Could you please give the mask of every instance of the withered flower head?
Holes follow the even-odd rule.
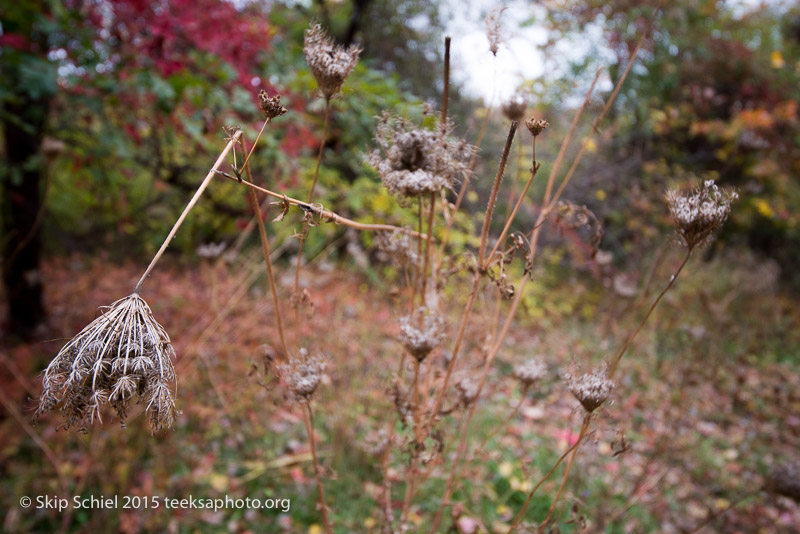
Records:
[[[569,373],[564,373],[564,378],[570,391],[582,405],[587,412],[591,413],[606,401],[613,391],[615,385],[613,381],[608,378],[608,368],[604,366],[590,373],[586,373],[580,376],[574,376]]]
[[[542,362],[535,358],[531,358],[523,363],[515,366],[513,370],[514,377],[526,388],[531,386],[546,375],[546,367]]]
[[[60,406],[65,428],[91,423],[96,419],[102,423],[101,412],[104,405],[109,404],[124,423],[128,408],[132,401],[146,403],[145,411],[149,413],[152,431],[173,425],[176,412],[170,385],[176,379],[172,360],[175,354],[168,335],[162,326],[155,320],[147,303],[136,293],[113,303],[103,314],[88,325],[61,349],[44,372],[43,390],[35,417]]]
[[[259,93],[259,102],[260,108],[264,114],[265,118],[270,119],[280,116],[288,112],[287,108],[286,108],[281,105],[281,96],[278,94],[270,98],[265,90],[262,89]]]
[[[487,29],[487,38],[489,42],[489,48],[492,54],[496,56],[499,49],[500,44],[502,40],[501,35],[500,17],[505,9],[501,7],[496,7],[489,12],[489,13],[486,17],[485,22]]]
[[[381,252],[387,257],[392,264],[398,267],[403,267],[416,264],[418,259],[416,251],[412,245],[411,241],[408,234],[404,232],[394,231],[390,232],[379,232],[376,236],[376,245]]]
[[[525,121],[526,126],[532,135],[536,137],[549,127],[549,122],[543,119],[536,119],[532,117]]]
[[[304,54],[318,85],[319,89],[328,100],[339,91],[344,81],[354,68],[358,61],[362,49],[356,45],[352,45],[347,48],[335,45],[334,40],[328,36],[319,24],[313,24],[305,31],[304,48]]]
[[[665,195],[682,245],[690,249],[708,244],[712,238],[713,232],[723,224],[730,214],[732,202],[738,200],[738,195],[734,190],[721,189],[711,180],[706,180],[701,188],[696,188],[689,191],[680,191],[676,189],[669,189]]]
[[[461,402],[464,406],[468,406],[473,403],[478,396],[479,392],[479,385],[477,381],[469,377],[465,377],[456,382],[456,388]]]
[[[449,135],[452,131],[452,123],[439,123],[435,131],[414,126],[403,119],[384,114],[377,127],[376,140],[380,148],[371,153],[368,158],[371,165],[375,167],[383,183],[392,194],[405,197],[414,197],[437,192],[444,188],[450,188],[468,174],[468,160],[474,149],[463,140],[452,139]]]
[[[321,380],[327,366],[327,362],[325,358],[318,356],[313,357],[301,358],[292,359],[290,362],[278,366],[278,372],[282,379],[286,384],[290,391],[294,393],[298,399],[305,400],[309,400],[311,396],[316,390]]]
[[[775,466],[767,477],[765,485],[766,489],[774,494],[790,498],[800,505],[800,461],[795,460],[781,463]]]
[[[527,106],[526,98],[520,93],[514,95],[508,100],[502,104],[502,112],[510,121],[520,121],[524,116]]]
[[[441,342],[444,336],[444,322],[442,317],[424,307],[420,307],[413,315],[400,317],[400,331],[399,340],[407,350],[418,362],[422,362]]]

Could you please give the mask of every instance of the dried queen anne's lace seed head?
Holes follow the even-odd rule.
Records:
[[[416,252],[407,233],[396,231],[391,232],[381,232],[376,235],[376,245],[381,252],[387,257],[392,264],[398,267],[404,267],[414,265],[417,261],[418,257]]]
[[[298,399],[309,400],[311,396],[316,390],[321,380],[327,366],[327,360],[322,357],[316,356],[303,359],[293,359],[288,363],[278,366],[278,372],[288,388],[295,394]]]
[[[527,128],[534,137],[536,137],[549,127],[549,122],[543,119],[536,119],[532,117],[526,120],[525,124]]]
[[[451,188],[468,173],[468,160],[475,149],[464,141],[452,139],[449,135],[452,131],[452,123],[439,123],[435,131],[416,127],[404,120],[384,113],[377,127],[376,140],[380,148],[371,153],[368,158],[371,165],[375,167],[383,183],[392,194],[404,197],[413,197],[435,193],[444,188]]]
[[[586,373],[580,376],[574,376],[569,373],[564,373],[564,378],[570,391],[582,405],[586,411],[590,413],[600,406],[606,401],[613,391],[615,384],[608,376],[608,370],[605,366],[590,373]]]
[[[479,390],[479,385],[477,381],[471,378],[463,378],[456,383],[456,387],[459,397],[460,402],[465,406],[468,406],[472,404],[478,396]]]
[[[502,111],[506,118],[512,121],[520,121],[524,116],[527,106],[526,98],[521,94],[516,94],[502,104]]]
[[[499,49],[500,44],[502,40],[501,35],[501,29],[500,18],[505,8],[497,7],[490,11],[485,20],[487,31],[487,38],[489,42],[489,49],[494,56],[496,56]]]
[[[424,307],[420,307],[413,315],[401,317],[399,321],[400,325],[400,331],[399,340],[407,350],[418,362],[422,362],[441,342],[444,336],[444,322],[442,318]]]
[[[800,461],[793,461],[781,463],[774,467],[766,479],[765,486],[767,490],[774,494],[790,498],[800,504]]]
[[[732,202],[738,200],[738,194],[734,191],[726,189],[720,189],[712,180],[706,180],[702,187],[684,192],[674,189],[668,190],[665,196],[668,203],[670,212],[676,225],[681,244],[690,249],[708,244],[711,240],[715,230],[721,227],[730,214]]]
[[[362,49],[356,45],[352,45],[347,48],[335,45],[334,40],[328,36],[319,24],[312,24],[310,28],[305,31],[304,54],[320,90],[327,100],[337,93],[345,80],[357,64]]]
[[[525,362],[514,367],[513,372],[514,377],[525,387],[529,387],[546,375],[546,367],[542,362],[536,359],[530,359]]]
[[[277,117],[287,113],[288,109],[281,105],[281,95],[276,95],[270,98],[266,92],[262,89],[259,94],[259,102],[260,108],[264,114],[265,118],[269,119]]]
[[[136,293],[115,302],[99,317],[87,326],[61,349],[44,372],[43,389],[35,417],[60,406],[65,428],[91,423],[96,419],[102,423],[101,414],[104,405],[109,404],[124,423],[130,402],[146,402],[145,411],[150,414],[151,428],[155,431],[173,424],[176,412],[170,384],[176,380],[172,359],[175,355],[168,335],[162,326],[155,320],[147,303]]]

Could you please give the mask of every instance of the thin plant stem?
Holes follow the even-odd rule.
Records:
[[[489,227],[490,226],[492,217],[500,186],[508,159],[509,153],[518,124],[517,121],[512,121],[509,130],[495,179],[493,184],[488,203],[481,235],[478,264],[480,269],[485,269],[486,265],[484,264]]]
[[[247,155],[243,163],[241,168],[237,169],[240,174],[245,168],[246,168],[251,157],[261,137],[267,126],[271,120],[271,116],[265,120],[265,121],[261,129],[258,134],[254,143]]]
[[[745,500],[758,494],[764,489],[759,487],[744,494],[737,498],[722,509],[712,514],[699,525],[687,534],[694,534],[698,532],[739,504]]]
[[[257,223],[265,262],[267,270],[268,280],[276,316],[276,322],[282,347],[283,353],[288,359],[289,356],[287,343],[286,343],[279,298],[277,294],[277,286],[275,280],[271,259],[268,238],[266,232],[260,205],[254,189],[248,187],[249,196],[252,207]],[[249,165],[245,169],[248,182],[253,182],[252,174]]]
[[[417,241],[417,257],[414,263],[414,273],[412,278],[413,282],[411,289],[409,300],[409,313],[413,313],[416,296],[417,287],[420,281],[420,263],[422,256],[422,245],[421,241]],[[417,197],[417,211],[418,217],[417,231],[419,234],[423,234],[423,226],[422,203],[421,197]]]
[[[324,122],[322,138],[317,156],[313,181],[309,194],[308,203],[311,203],[313,198],[321,164],[323,151],[327,137],[329,125],[331,106],[330,99],[326,99],[326,102],[324,116]]]
[[[325,221],[353,228],[357,230],[366,231],[376,231],[399,232],[418,239],[427,240],[427,235],[420,232],[409,230],[405,228],[387,224],[376,224],[360,223],[339,215],[332,211],[321,207],[317,204],[311,204],[270,190],[246,181],[240,182],[246,186],[286,203],[288,205],[296,206],[300,208],[305,212],[313,214]],[[234,181],[238,181],[235,177],[224,175],[224,177]]]
[[[233,147],[238,141],[243,133],[239,129],[228,142],[192,198],[186,206],[167,236],[165,240],[140,279],[137,283],[133,291],[134,294],[138,294],[142,286],[174,237],[177,231],[190,211],[195,205],[213,178]]]
[[[609,370],[608,375],[609,379],[612,377],[620,361],[641,329],[647,321],[658,304],[664,296],[674,284],[677,278],[690,258],[693,249],[689,248],[683,260],[675,272],[671,277],[669,282],[654,301],[634,331],[629,336],[619,352]]]
[[[440,117],[440,122],[443,126],[446,122],[448,109],[449,91],[450,65],[450,59],[451,37],[446,35],[445,40],[445,47],[444,64],[443,83],[442,106]]]
[[[305,407],[304,412],[304,422],[309,439],[315,473],[315,476],[318,489],[319,501],[323,524],[326,534],[332,534],[332,530],[329,521],[323,484],[321,471],[318,459],[313,428],[313,413],[309,402],[304,402]]]
[[[490,433],[479,446],[473,457],[481,456],[480,455],[488,444],[490,440],[503,430],[514,418],[519,412],[526,399],[527,387],[524,387],[519,401],[514,408],[495,430]]]
[[[545,518],[541,524],[540,527],[548,524],[564,490],[567,481],[575,458],[579,449],[579,446],[585,435],[589,427],[590,420],[590,416],[588,413],[585,418],[575,447],[569,458],[559,489],[553,502]]]
[[[591,420],[588,413],[583,422],[579,436],[575,444],[569,447],[556,462],[551,468],[539,481],[529,493],[520,510],[515,517],[508,532],[509,534],[517,528],[523,517],[531,500],[539,488],[546,482],[568,455],[577,451],[588,428]],[[562,481],[562,487],[566,481],[566,477]],[[573,453],[570,463],[574,457]]]
[[[428,236],[425,249],[422,277],[421,302],[423,306],[425,303],[427,288],[428,273],[431,253],[431,244],[433,232],[436,199],[435,193],[431,193],[431,202],[428,217]]]

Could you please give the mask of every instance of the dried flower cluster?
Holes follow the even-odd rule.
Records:
[[[167,332],[154,318],[148,304],[135,293],[113,303],[105,312],[86,327],[62,348],[44,372],[43,389],[36,415],[52,410],[60,405],[66,428],[91,423],[96,419],[102,423],[101,412],[103,405],[110,404],[124,423],[130,403],[145,401],[153,431],[172,426],[176,412],[172,394],[169,386],[175,379],[173,363],[174,352]]]
[[[516,365],[513,370],[514,377],[521,383],[523,387],[529,387],[545,376],[546,372],[546,367],[542,362],[537,359],[530,359],[523,363]]]
[[[608,376],[608,369],[603,367],[576,377],[569,373],[564,373],[564,378],[570,391],[582,405],[587,412],[591,413],[606,401],[613,391],[615,384]]]
[[[463,378],[455,384],[459,397],[460,402],[465,406],[468,406],[472,404],[478,396],[479,392],[479,385],[477,381],[471,378]]]
[[[281,105],[281,95],[276,95],[269,98],[266,91],[262,89],[259,93],[259,102],[260,108],[264,114],[265,118],[270,119],[280,116],[288,112],[287,108],[286,108]]]
[[[316,390],[323,376],[328,363],[325,358],[319,356],[311,357],[296,358],[285,364],[278,366],[278,373],[290,391],[295,394],[298,399],[305,400],[309,400],[311,396]],[[301,355],[305,357],[305,352],[301,351]]]
[[[380,147],[369,155],[369,161],[376,169],[383,183],[392,194],[405,197],[413,197],[437,192],[444,188],[450,188],[468,173],[468,160],[474,149],[464,141],[451,139],[449,135],[452,131],[452,123],[439,123],[435,131],[416,127],[403,119],[384,114],[378,123],[376,140]]]
[[[732,202],[738,199],[738,194],[734,191],[720,188],[711,180],[706,180],[702,187],[684,192],[674,189],[668,190],[665,196],[668,203],[670,212],[676,225],[681,244],[690,249],[708,244],[711,240],[713,232],[722,225],[730,214]]]
[[[407,233],[395,231],[393,232],[380,232],[376,237],[375,243],[378,248],[388,259],[394,265],[398,267],[404,267],[416,264],[418,260],[418,256]]]
[[[527,106],[526,98],[521,94],[515,94],[508,100],[502,104],[501,109],[506,118],[512,121],[520,121],[524,116]]]
[[[536,137],[549,127],[549,122],[543,119],[536,119],[532,117],[526,120],[525,124],[527,128],[534,137]]]
[[[789,461],[777,465],[772,470],[768,476],[765,485],[766,489],[774,494],[783,496],[791,499],[800,504],[800,461]]]
[[[505,8],[497,7],[489,12],[485,19],[485,22],[487,30],[487,38],[489,42],[489,49],[495,57],[499,49],[500,44],[502,40],[501,35],[501,31],[500,18]]]
[[[344,81],[354,68],[358,61],[362,49],[355,44],[347,48],[336,45],[319,24],[312,24],[310,28],[305,31],[304,54],[311,70],[324,97],[328,100],[339,91]]]
[[[441,342],[444,336],[444,323],[443,318],[424,307],[420,307],[413,315],[400,317],[400,331],[399,340],[407,350],[418,362],[422,362]]]

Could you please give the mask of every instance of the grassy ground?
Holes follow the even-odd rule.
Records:
[[[142,266],[116,265],[101,258],[74,257],[51,261],[44,271],[51,322],[40,343],[2,347],[0,434],[0,511],[5,531],[136,532],[320,532],[312,463],[300,405],[272,380],[271,359],[278,344],[274,315],[257,259],[158,269],[142,294],[171,335],[177,355],[179,417],[175,428],[152,437],[139,408],[123,429],[111,414],[84,433],[59,431],[57,415],[46,416],[38,427],[29,426],[41,371],[64,342],[97,315],[96,309],[128,294]],[[582,446],[556,516],[562,531],[689,532],[748,492],[757,490],[772,465],[800,451],[800,336],[797,303],[777,289],[773,268],[742,255],[708,262],[695,258],[623,361],[612,403],[597,414],[590,439]],[[544,270],[491,374],[471,431],[471,447],[453,501],[459,504],[446,514],[441,531],[504,533],[531,486],[576,438],[583,416],[558,375],[572,363],[585,366],[615,352],[648,300],[622,297],[599,277],[559,275],[557,268]],[[330,264],[316,264],[302,274],[316,308],[297,334],[302,345],[330,357],[328,370],[313,403],[320,456],[326,471],[326,491],[336,532],[380,532],[384,484],[378,437],[395,418],[390,392],[403,350],[395,338],[401,301],[391,298],[392,278],[380,282]],[[786,499],[757,492],[711,523],[705,532],[798,532],[800,506]],[[440,501],[463,412],[457,409],[441,423],[443,455],[430,462],[429,477],[416,494],[409,516],[412,531],[424,532]],[[163,498],[225,498],[291,498],[291,509],[165,509]],[[512,365],[535,354],[547,362],[548,377],[526,395],[518,414],[479,451],[477,447],[519,403],[521,392],[511,376]],[[37,507],[37,497],[120,496],[115,508],[58,510]],[[407,454],[396,444],[388,471],[395,515],[401,512]],[[526,518],[539,521],[548,509],[561,481],[560,470],[535,495]],[[463,369],[479,366],[482,338],[470,334],[464,349]],[[669,276],[671,254],[653,275],[650,294]],[[493,301],[488,293],[474,323],[493,320]],[[137,499],[123,510],[124,496],[161,497],[157,510]],[[447,295],[453,312],[449,329],[454,329],[464,295]],[[281,292],[290,293],[292,269],[282,268]],[[442,357],[434,358],[431,375],[443,372]],[[31,508],[19,507],[23,495],[34,499]],[[400,439],[411,431],[397,426]],[[292,344],[296,334],[291,323],[288,330]]]

